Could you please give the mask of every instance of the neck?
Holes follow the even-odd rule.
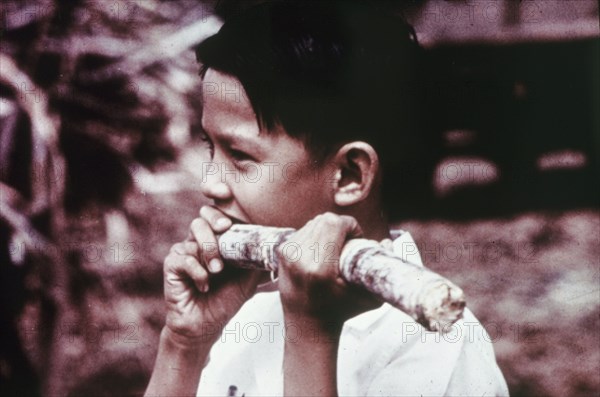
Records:
[[[380,241],[387,238],[391,238],[390,233],[388,220],[386,215],[380,208],[379,206],[367,206],[363,206],[358,206],[354,212],[347,214],[356,218],[362,229],[364,234],[364,238]]]

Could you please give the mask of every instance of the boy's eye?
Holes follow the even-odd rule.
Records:
[[[230,149],[229,152],[232,158],[239,161],[248,160],[255,160],[250,155],[244,152],[234,149]]]
[[[210,139],[207,134],[204,133],[200,135],[200,140],[206,144],[208,146],[209,152],[211,159],[214,157],[214,145],[212,141]]]

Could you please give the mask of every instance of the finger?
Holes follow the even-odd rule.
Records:
[[[190,230],[193,237],[199,246],[200,260],[208,269],[212,273],[219,273],[223,268],[223,263],[218,248],[218,242],[209,224],[202,218],[196,218],[191,222]]]
[[[190,255],[194,256],[198,254],[199,246],[195,241],[186,241],[177,243],[172,246],[169,253],[174,253],[180,255]]]
[[[320,233],[329,236],[328,238],[334,245],[334,251],[325,256],[329,259],[327,262],[338,270],[339,270],[339,259],[342,250],[347,240],[353,238],[360,237],[364,234],[357,220],[353,217],[345,215],[339,215],[331,213],[324,213],[320,219]]]
[[[342,251],[346,242],[350,239],[363,237],[364,233],[358,221],[354,217],[345,215],[340,216],[341,226],[341,232],[342,232],[340,244]],[[346,282],[341,276],[339,272],[339,257],[341,256],[341,249],[338,255],[338,267],[335,268],[338,270],[336,281],[339,287],[347,286]]]
[[[200,210],[200,216],[207,221],[210,226],[215,233],[222,233],[231,227],[232,223],[231,219],[217,209],[211,206],[203,206]]]
[[[199,291],[205,292],[208,291],[208,274],[199,262],[193,256],[185,255],[181,255],[173,251],[165,259],[165,276],[168,281],[173,282],[179,282],[182,280],[191,280]]]
[[[182,268],[190,279],[193,281],[197,289],[202,292],[208,292],[209,288],[208,278],[208,274],[199,262],[194,257],[190,256],[185,256],[184,261]]]
[[[358,238],[363,236],[364,234],[362,229],[358,222],[354,217],[346,215],[340,216],[342,222],[342,226],[344,231],[346,235],[346,239],[353,238]]]
[[[360,237],[364,234],[358,222],[354,217],[346,215],[338,215],[333,213],[327,212],[315,218],[317,226],[316,227],[334,238],[337,243],[343,243],[350,238]]]

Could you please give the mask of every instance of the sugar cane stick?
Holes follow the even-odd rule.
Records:
[[[463,292],[459,287],[435,272],[402,259],[373,240],[361,239],[351,239],[344,245],[340,258],[340,272],[345,281],[364,288],[407,314],[430,331],[449,331],[450,325],[462,317],[465,301]],[[219,250],[226,262],[236,266],[273,271],[278,269],[278,257],[275,253],[275,248],[285,244],[288,237],[296,230],[288,228],[278,228],[253,225],[242,225],[236,224],[219,237]]]

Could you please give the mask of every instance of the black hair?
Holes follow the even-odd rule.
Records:
[[[201,76],[210,68],[236,77],[243,86],[256,114],[259,125],[269,131],[279,123],[290,136],[303,139],[312,153],[323,157],[339,144],[353,140],[363,140],[374,146],[380,157],[384,172],[395,169],[390,164],[398,161],[409,162],[423,150],[423,109],[417,94],[423,55],[412,27],[400,16],[384,12],[363,1],[326,1],[322,2],[278,1],[260,4],[228,17],[218,33],[203,41],[196,49],[197,58],[202,63]]]

